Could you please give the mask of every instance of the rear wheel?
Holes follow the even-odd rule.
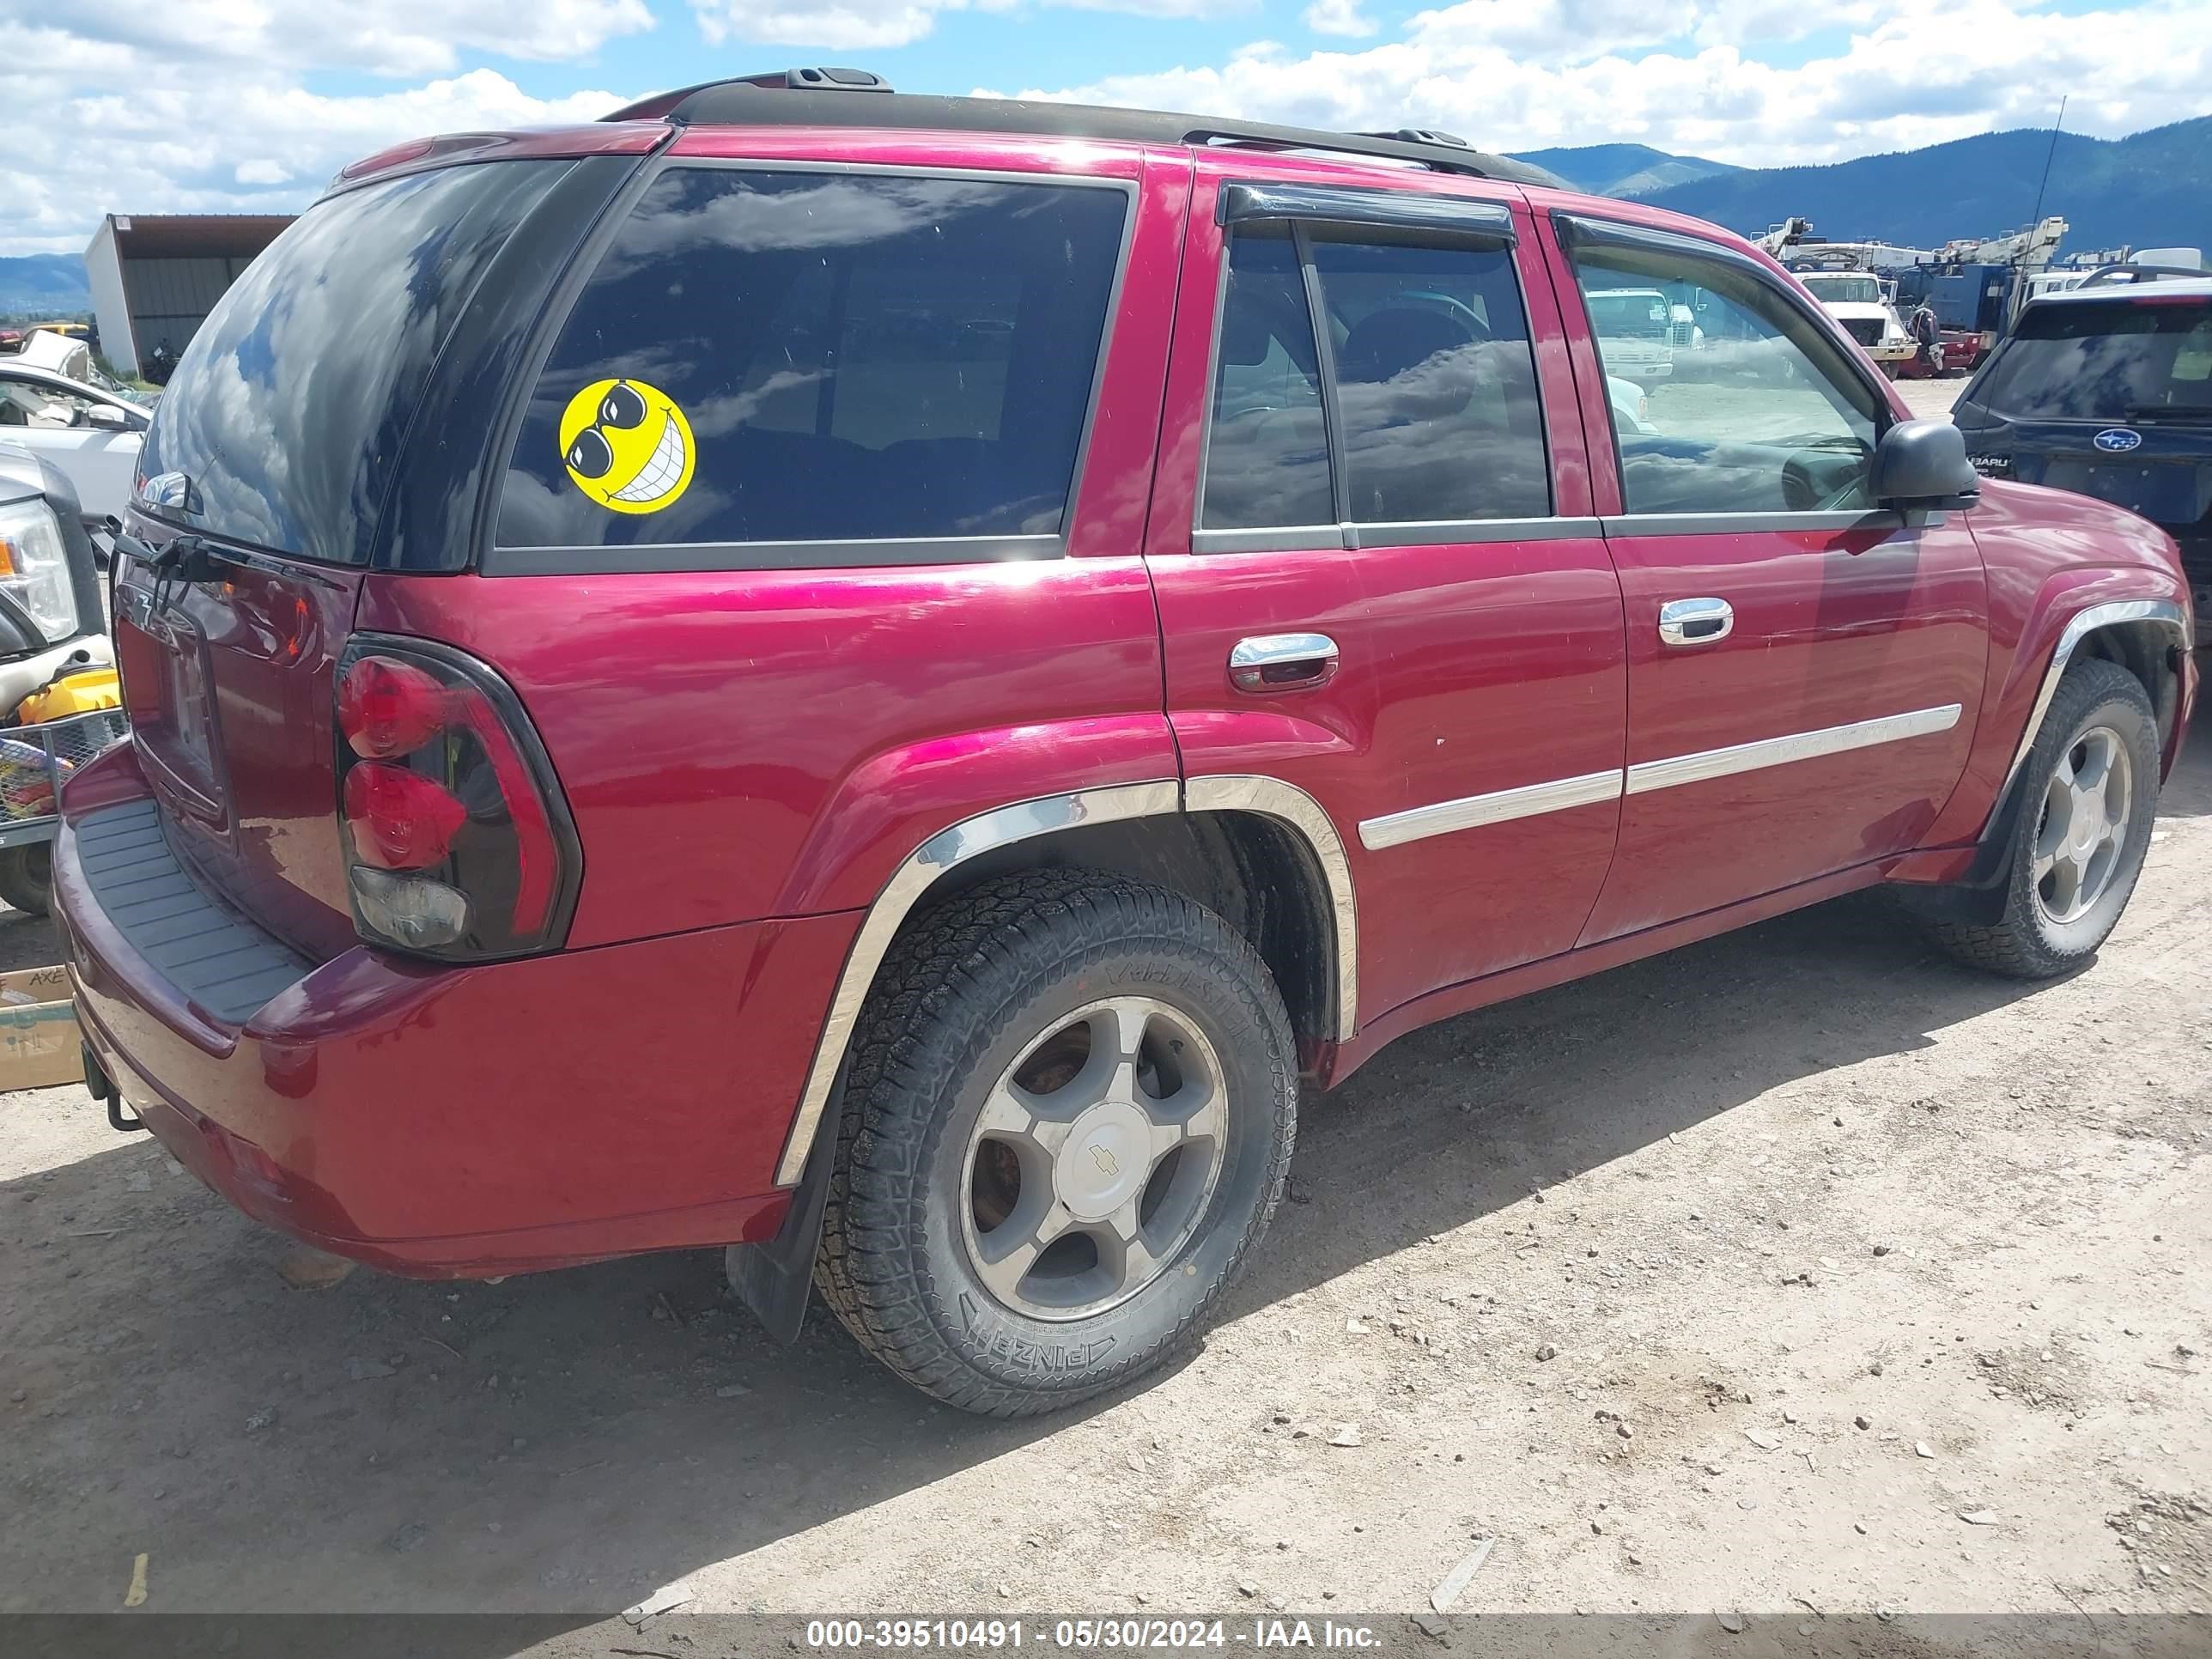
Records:
[[[2157,799],[2160,753],[2154,713],[2141,682],[2118,664],[2093,659],[2073,665],[2063,676],[2022,773],[2024,795],[2011,849],[2011,872],[2003,916],[1994,927],[1943,921],[1933,927],[1934,937],[1951,953],[1974,966],[2014,977],[2044,978],[2063,974],[2089,958],[2110,934],[2128,902],[2147,854]]]
[[[916,1388],[964,1409],[1007,1417],[1070,1405],[1149,1371],[1187,1349],[1273,1213],[1293,1143],[1297,1097],[1296,1047],[1273,978],[1248,943],[1219,918],[1180,894],[1104,875],[1044,872],[990,882],[921,918],[888,958],[854,1042],[816,1279],[825,1299],[860,1343]]]
[[[44,916],[50,912],[52,880],[51,843],[39,842],[0,849],[0,897],[21,912]]]

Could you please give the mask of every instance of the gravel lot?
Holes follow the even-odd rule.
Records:
[[[2179,1613],[2212,1606],[2212,732],[2201,734],[2169,790],[2147,873],[2118,933],[2089,970],[2042,988],[1978,978],[1936,957],[1874,896],[1841,902],[1412,1036],[1304,1115],[1290,1203],[1200,1355],[1131,1396],[1041,1424],[983,1424],[921,1403],[817,1316],[795,1352],[776,1351],[722,1293],[715,1257],[678,1254],[481,1286],[415,1285],[359,1271],[330,1289],[289,1289],[284,1243],[234,1214],[143,1140],[117,1138],[79,1090],[0,1097],[0,1612],[117,1608],[143,1553],[147,1612],[500,1608],[604,1616],[681,1578],[701,1610],[1416,1610],[1477,1537],[1497,1540],[1459,1610],[1747,1613],[1770,1626],[1851,1612]],[[0,961],[41,959],[45,924],[0,916]]]

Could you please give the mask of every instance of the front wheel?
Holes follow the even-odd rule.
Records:
[[[858,1340],[905,1380],[947,1403],[986,1414],[1020,1417],[1073,1404],[1153,1370],[1186,1351],[1273,1214],[1291,1152],[1297,1106],[1296,1045],[1273,979],[1248,942],[1204,907],[1166,890],[1101,874],[1054,871],[990,882],[920,918],[887,959],[854,1041],[816,1279],[824,1298]]]
[[[2148,851],[2159,788],[2160,748],[2154,710],[2141,681],[2116,663],[2093,659],[2074,665],[2063,677],[2020,781],[2024,793],[2010,853],[2011,872],[2003,916],[1994,927],[1944,921],[1933,928],[1937,942],[1963,962],[2008,976],[2039,980],[2065,973],[2089,958],[2113,930],[2131,894]]]

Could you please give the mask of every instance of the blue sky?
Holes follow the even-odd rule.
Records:
[[[1750,165],[1820,162],[2050,121],[2062,91],[2072,94],[2068,128],[2111,137],[2212,111],[2212,0],[1469,0],[1429,7],[1376,0],[0,0],[0,106],[10,109],[11,190],[0,193],[0,253],[82,250],[102,213],[295,210],[346,160],[428,131],[594,118],[616,100],[714,76],[801,64],[852,64],[879,71],[905,90],[1018,94],[1146,105],[1341,127],[1438,126],[1498,150],[1628,141]]]

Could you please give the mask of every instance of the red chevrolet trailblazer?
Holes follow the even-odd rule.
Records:
[[[894,94],[859,70],[801,70],[659,95],[587,127],[422,141],[351,166],[230,289],[185,353],[152,422],[118,562],[114,634],[135,736],[72,782],[53,875],[94,1091],[248,1213],[319,1246],[404,1274],[485,1277],[663,1249],[727,1245],[733,1282],[773,1329],[795,1333],[811,1288],[896,1373],[942,1401],[999,1415],[1049,1409],[1136,1377],[1190,1345],[1268,1224],[1290,1161],[1301,1079],[1328,1087],[1416,1026],[1857,889],[1888,883],[1966,962],[2023,978],[2061,974],[2094,953],[2130,898],[2194,694],[2189,597],[2168,536],[2096,501],[1977,477],[1953,425],[1912,418],[1861,351],[1772,261],[1711,225],[1565,190],[1437,132],[1341,135],[1157,113]],[[1661,374],[1644,320],[1695,305],[1705,349]]]

